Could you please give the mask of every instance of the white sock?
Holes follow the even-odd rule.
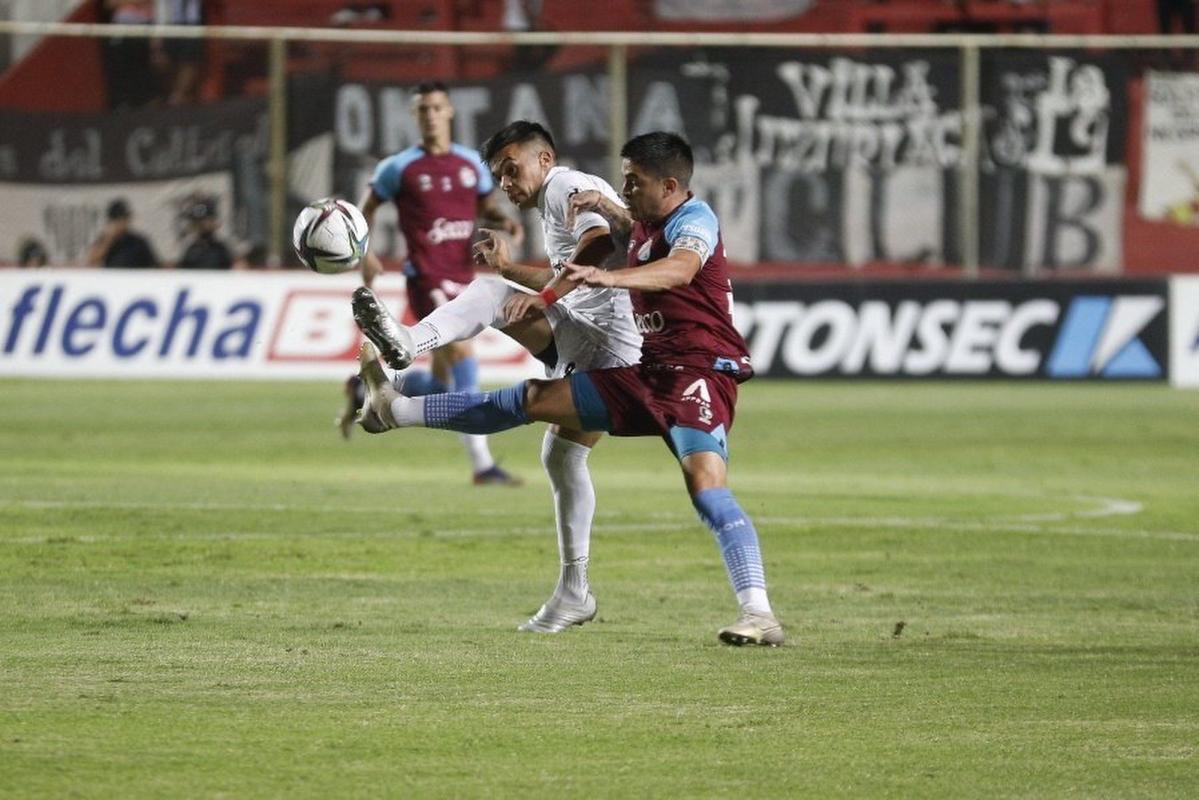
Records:
[[[474,473],[479,473],[487,470],[494,466],[495,462],[489,449],[487,436],[474,434],[462,434],[460,438],[464,445],[471,462]]]
[[[589,558],[589,543],[596,502],[594,489],[587,464],[591,448],[565,439],[547,430],[543,441],[542,462],[549,477],[553,492],[561,566],[558,591],[562,591],[581,601],[588,591],[587,565]]]
[[[433,310],[430,314],[409,329],[414,341],[417,355],[422,354],[452,342],[467,340],[477,335],[488,327],[503,327],[505,323],[503,315],[503,305],[517,291],[496,278],[476,278],[455,298]]]
[[[392,401],[390,409],[395,422],[398,427],[420,427],[425,425],[425,397],[408,397],[401,394]]]
[[[773,616],[766,589],[762,588],[747,588],[735,593],[742,611],[768,615]]]

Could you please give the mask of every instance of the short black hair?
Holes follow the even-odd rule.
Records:
[[[131,211],[128,202],[122,198],[118,198],[111,201],[107,207],[106,212],[106,218],[111,221],[115,220],[132,218]]]
[[[448,95],[449,91],[448,87],[440,81],[426,81],[419,84],[414,88],[412,93],[414,96],[423,95],[435,92],[442,92]]]
[[[656,131],[636,136],[625,143],[620,152],[621,157],[626,159],[649,172],[659,179],[674,177],[683,188],[687,188],[693,173],[694,159],[691,147],[682,137],[676,134],[662,131]]]
[[[525,120],[517,120],[507,125],[487,139],[480,149],[480,154],[484,163],[489,164],[501,150],[510,145],[516,143],[522,144],[530,141],[541,140],[556,156],[556,147],[551,133],[541,124],[533,121]]]

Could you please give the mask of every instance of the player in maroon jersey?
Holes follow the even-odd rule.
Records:
[[[413,94],[413,108],[423,141],[380,161],[359,206],[369,226],[373,226],[375,211],[386,202],[395,202],[408,253],[403,266],[409,303],[419,320],[458,295],[475,277],[471,247],[477,218],[519,240],[524,235],[519,224],[500,211],[490,172],[475,150],[452,142],[451,127],[454,111],[446,86],[436,81],[418,85]],[[470,342],[457,342],[432,350],[434,387],[474,392],[478,385],[478,366]],[[462,437],[472,464],[475,484],[517,485],[521,483],[495,464],[484,436]],[[338,422],[344,436],[348,436],[363,398],[354,377],[346,385],[348,403]],[[362,261],[363,282],[369,287],[383,268],[373,250]],[[411,385],[424,376],[414,374],[408,379]]]
[[[364,345],[360,361],[372,410],[390,427],[421,426],[479,433],[500,431],[536,420],[587,430],[605,430],[617,436],[660,436],[679,461],[694,507],[717,538],[741,612],[736,622],[719,630],[719,638],[728,644],[780,645],[785,635],[769,603],[757,535],[752,524],[727,487],[727,435],[733,423],[738,384],[752,376],[746,345],[732,324],[732,295],[717,219],[708,205],[692,196],[688,189],[693,167],[691,148],[676,134],[655,132],[633,138],[622,149],[626,210],[594,193],[580,193],[573,201],[576,210],[595,210],[608,219],[612,232],[630,231],[628,267],[611,270],[567,264],[568,277],[585,285],[628,288],[644,341],[640,365],[590,371],[551,381],[530,380],[496,392],[443,394],[417,398],[402,396],[389,384],[372,345]]]

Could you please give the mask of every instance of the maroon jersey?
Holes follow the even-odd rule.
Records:
[[[406,275],[428,281],[451,280],[467,283],[474,277],[470,251],[477,212],[478,197],[491,193],[493,186],[490,174],[474,150],[454,144],[449,153],[433,155],[420,146],[411,147],[380,162],[370,183],[373,193],[382,200],[396,202],[401,229],[407,243],[408,259],[404,269]]]
[[[733,295],[716,215],[705,202],[691,197],[663,220],[653,224],[637,222],[632,231],[628,256],[629,267],[635,267],[664,258],[676,247],[697,252],[703,262],[701,269],[688,285],[660,292],[630,291],[637,328],[643,336],[642,363],[705,368],[728,373],[741,382],[753,376],[747,346],[732,322]]]

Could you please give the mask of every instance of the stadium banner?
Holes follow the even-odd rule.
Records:
[[[1043,52],[1004,50],[983,50],[980,81],[984,119],[983,160],[981,166],[981,262],[986,266],[1019,270],[1027,274],[1073,270],[1095,273],[1117,273],[1123,261],[1123,213],[1127,178],[1126,155],[1128,104],[1128,74],[1122,55],[1083,51]]]
[[[768,377],[1038,379],[1164,380],[1168,375],[1167,280],[1120,281],[1095,279],[1082,281],[897,282],[745,283],[736,287],[735,319],[749,346],[756,373]]]
[[[936,265],[959,263],[957,195],[962,139],[959,55],[941,50],[807,51],[720,48],[704,51],[661,50],[630,63],[628,116],[631,135],[659,129],[680,132],[692,143],[697,161],[692,189],[712,205],[722,223],[728,257],[743,264],[764,261],[857,266],[882,262]],[[983,52],[981,83],[985,127],[981,168],[983,265],[1019,272],[1070,270],[1105,273],[1115,271],[1122,260],[1127,75],[1120,56],[1089,52],[1031,53],[1003,50]],[[511,119],[542,121],[555,133],[562,161],[609,178],[606,158],[609,136],[607,76],[596,68],[559,73],[513,71],[495,79],[455,84],[450,93],[456,108],[454,139],[472,148]],[[331,89],[336,192],[357,198],[379,159],[420,141],[410,110],[410,87],[346,81]],[[380,251],[391,255],[400,246],[391,215],[380,218]],[[326,102],[324,93],[296,93],[297,103]],[[530,252],[538,252],[536,224]]]
[[[1199,74],[1152,72],[1146,78],[1146,107],[1142,134],[1143,154],[1138,210],[1143,219],[1169,220],[1181,225],[1199,225]]]
[[[115,378],[312,379],[343,380],[357,369],[356,354],[361,338],[350,311],[350,294],[361,281],[356,274],[332,276],[287,272],[217,272],[193,271],[0,269],[0,376],[37,376]],[[483,382],[505,382],[544,374],[541,365],[512,340],[490,329],[474,340]],[[384,274],[374,287],[395,314],[406,308],[403,278]]]
[[[189,228],[181,213],[199,196],[216,200],[219,222],[218,237],[237,245],[266,244],[269,237],[269,186],[266,175],[270,133],[267,105],[264,98],[240,98],[193,107],[149,108],[92,114],[27,113],[0,110],[0,193],[7,201],[0,205],[0,262],[10,259],[26,239],[41,242],[52,265],[77,266],[85,263],[88,251],[106,223],[105,212],[112,200],[124,199],[132,212],[132,228],[147,237],[161,261],[173,263],[183,251]],[[333,144],[326,111],[317,117],[302,105],[289,116],[289,184],[294,212],[308,201],[330,194]],[[297,82],[295,89],[310,98],[324,97],[305,82]]]
[[[1172,277],[1170,286],[1171,306],[1170,314],[1171,368],[1171,383],[1177,387],[1199,388],[1199,277],[1191,276]]]

